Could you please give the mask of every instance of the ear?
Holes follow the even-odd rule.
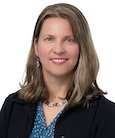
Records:
[[[35,37],[34,42],[34,48],[36,56],[38,56],[38,44]]]

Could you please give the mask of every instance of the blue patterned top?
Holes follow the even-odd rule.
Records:
[[[58,117],[59,117],[62,112],[63,111],[59,112],[59,113],[50,124],[47,128],[46,125],[44,113],[42,106],[42,102],[40,101],[39,100],[38,104],[36,116],[34,123],[34,128],[33,126],[32,132],[29,137],[30,138],[54,138],[54,134],[56,122]]]

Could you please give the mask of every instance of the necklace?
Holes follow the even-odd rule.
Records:
[[[57,106],[58,107],[65,105],[67,102],[67,100],[66,100],[59,102],[55,103],[47,101],[45,101],[45,104],[49,107]]]

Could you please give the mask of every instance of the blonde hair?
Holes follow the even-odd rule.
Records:
[[[56,17],[57,18],[62,18],[66,19],[70,23],[75,39],[77,42],[79,46],[80,51],[79,60],[77,64],[71,81],[71,85],[69,89],[67,94],[66,99],[69,100],[69,104],[73,105],[81,103],[86,103],[93,98],[103,94],[104,92],[100,89],[99,88],[97,84],[96,79],[99,68],[99,63],[97,55],[92,40],[90,31],[89,26],[86,19],[79,9],[72,5],[63,3],[60,3],[52,5],[46,7],[41,13],[38,18],[36,23],[34,32],[32,40],[32,43],[27,63],[26,70],[26,75],[25,80],[21,86],[20,95],[21,98],[26,101],[36,101],[39,99],[46,100],[48,97],[48,93],[44,83],[42,71],[42,67],[41,65],[38,69],[36,66],[37,56],[35,55],[34,46],[34,39],[36,38],[37,42],[39,38],[39,36],[43,22],[48,18]]]

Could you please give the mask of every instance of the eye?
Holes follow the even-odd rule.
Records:
[[[67,38],[66,37],[65,42],[70,43],[74,43],[75,42],[74,38],[69,38],[71,37]]]
[[[53,37],[51,36],[47,36],[49,37],[44,38],[44,41],[48,41],[49,42],[53,40]]]
[[[72,42],[75,41],[71,38],[68,38],[67,40],[68,42]]]

